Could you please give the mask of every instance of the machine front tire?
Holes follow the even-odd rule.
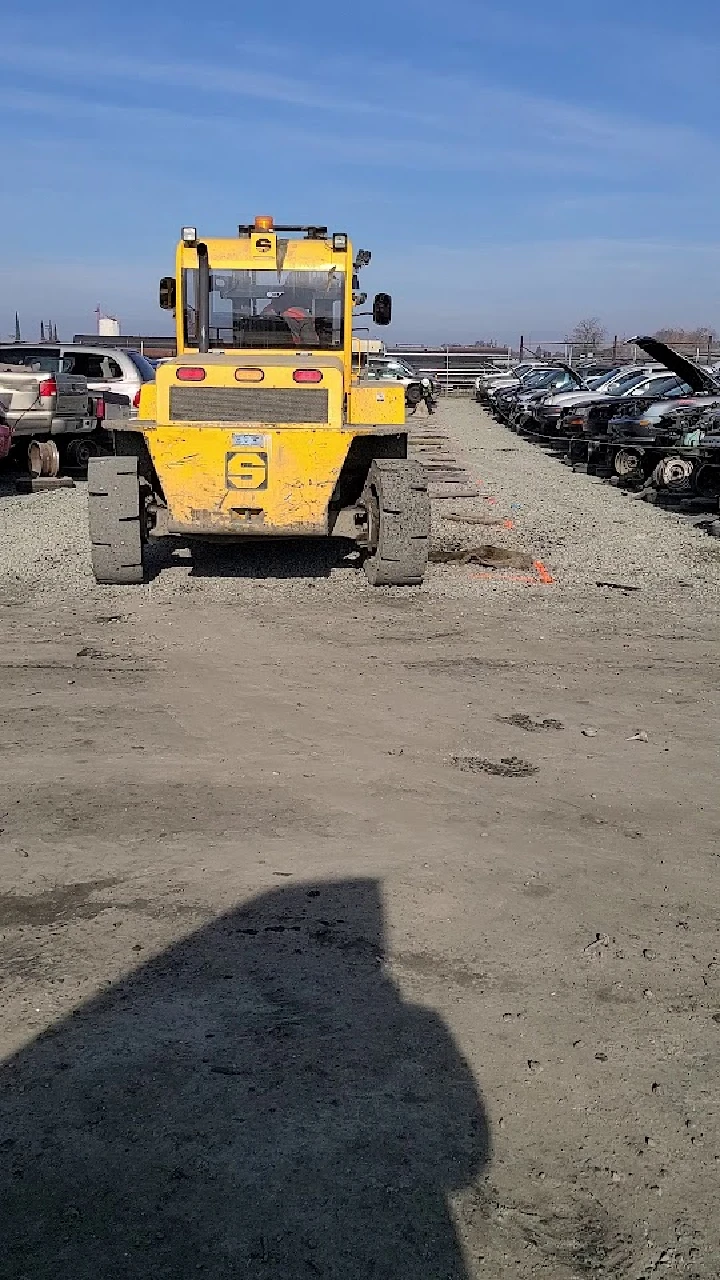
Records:
[[[404,586],[422,584],[427,566],[431,516],[426,474],[421,464],[401,460],[390,459],[372,461],[361,501],[367,513],[369,554],[364,563],[364,571],[372,586]]]
[[[144,574],[143,555],[143,533],[141,513],[141,496],[137,457],[90,457],[88,465],[88,500],[92,569],[97,582],[107,584],[129,584],[142,582]]]

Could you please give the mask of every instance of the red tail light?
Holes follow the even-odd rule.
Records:
[[[100,421],[104,420],[105,416],[105,402],[103,397],[97,397],[95,405],[95,417]]]
[[[137,410],[140,407],[141,391],[142,390],[138,389],[133,398],[132,404],[133,408]]]
[[[201,381],[205,379],[206,375],[205,369],[200,367],[180,366],[176,372],[176,376],[177,380],[186,381]]]
[[[40,398],[53,396],[57,394],[57,385],[55,377],[52,376],[46,379],[45,379],[39,384],[38,393]]]
[[[293,374],[293,378],[296,383],[320,383],[323,379],[323,375],[320,370],[312,369],[296,369]]]

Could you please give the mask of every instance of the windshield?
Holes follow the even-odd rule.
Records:
[[[523,390],[546,387],[557,378],[559,386],[562,379],[563,371],[556,368],[549,368],[530,375],[523,380],[522,386]],[[569,377],[566,375],[568,382]]]
[[[342,349],[344,334],[344,274],[333,267],[323,271],[245,270],[210,272],[210,300],[209,343],[210,349],[247,348],[275,349],[279,348]],[[197,345],[197,269],[185,269],[183,273],[185,342],[190,346]]]
[[[705,394],[696,392],[686,383],[682,383],[677,387],[670,390],[667,394],[669,398],[682,398],[690,396],[700,395]]]
[[[0,364],[8,364],[25,368],[30,371],[48,373],[56,373],[60,371],[60,353],[58,348],[11,346],[0,348]]]
[[[613,395],[623,395],[634,387],[647,379],[647,370],[636,370],[626,373],[622,376],[615,379],[604,388]]]
[[[666,376],[658,376],[651,378],[647,378],[633,388],[632,395],[639,395],[648,394],[657,395],[663,395],[668,391],[681,385],[680,379],[675,375],[669,374]]]
[[[587,384],[591,389],[595,389],[605,388],[611,384],[622,375],[620,370],[612,369],[601,374],[597,374],[587,379]]]
[[[542,378],[547,374],[548,370],[541,370],[535,369],[532,371],[524,375],[519,379],[521,387],[524,389],[528,389],[540,384],[537,380]]]
[[[368,364],[366,371],[367,376],[380,379],[385,378],[394,379],[401,378],[416,377],[417,375],[410,370],[408,366],[401,361],[388,361],[380,362],[371,360]]]

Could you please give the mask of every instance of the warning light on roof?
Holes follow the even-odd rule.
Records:
[[[259,215],[255,217],[254,225],[256,231],[268,232],[273,230],[273,218],[268,215]]]

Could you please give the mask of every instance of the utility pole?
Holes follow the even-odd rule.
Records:
[[[22,340],[20,326],[19,316],[16,310],[15,317],[15,342],[19,344]]]

